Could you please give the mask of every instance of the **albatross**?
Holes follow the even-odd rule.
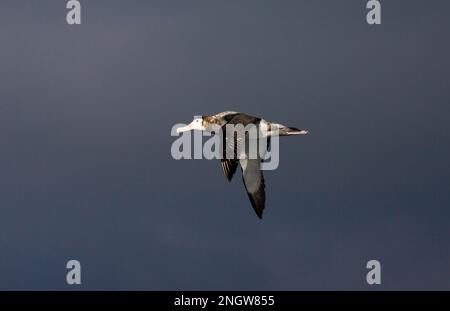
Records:
[[[257,153],[257,156],[250,156],[249,146],[251,140],[255,141],[259,151],[263,139],[266,138],[266,144],[262,146],[265,151],[270,147],[270,139],[274,136],[285,136],[306,135],[310,131],[303,129],[303,130],[264,120],[264,119],[239,112],[231,111],[226,111],[210,116],[206,116],[196,117],[189,125],[177,128],[177,133],[181,133],[193,130],[205,131],[216,134],[218,131],[222,131],[223,145],[223,158],[220,159],[223,172],[227,180],[231,182],[232,178],[235,173],[238,166],[241,167],[243,182],[252,206],[258,218],[262,219],[264,208],[265,210],[265,183],[263,174],[261,168],[261,164],[264,154]],[[232,135],[226,135],[226,131],[232,126],[236,126],[241,125],[246,128],[254,126],[257,130],[258,136],[249,135],[248,132],[242,133],[233,132]],[[245,143],[245,149],[239,143]]]

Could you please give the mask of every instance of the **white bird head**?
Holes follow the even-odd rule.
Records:
[[[193,121],[189,124],[188,125],[183,127],[177,128],[177,133],[180,133],[192,130],[199,130],[201,131],[206,130],[205,123],[203,117],[195,117]]]

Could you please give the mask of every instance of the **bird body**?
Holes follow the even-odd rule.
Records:
[[[177,133],[193,130],[199,130],[217,133],[220,130],[223,138],[223,157],[221,160],[222,169],[227,180],[231,181],[234,174],[238,166],[241,167],[243,182],[253,208],[258,217],[262,218],[263,213],[265,206],[265,183],[261,168],[261,163],[263,160],[265,152],[269,148],[271,136],[282,136],[303,135],[308,134],[308,130],[302,130],[267,121],[261,118],[238,112],[232,111],[226,111],[210,116],[204,116],[196,118],[188,125],[177,129]],[[247,131],[236,131],[237,126]],[[258,152],[254,152],[250,146],[255,146]]]

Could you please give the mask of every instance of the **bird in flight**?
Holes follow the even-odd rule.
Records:
[[[265,186],[264,177],[261,168],[265,152],[270,148],[270,143],[271,137],[278,136],[284,136],[305,135],[309,133],[308,130],[302,130],[267,121],[261,118],[238,112],[230,111],[226,111],[210,116],[196,117],[191,123],[186,126],[177,128],[177,133],[187,132],[193,130],[207,131],[215,134],[219,131],[222,136],[222,151],[223,157],[220,159],[223,172],[228,181],[230,182],[239,164],[242,172],[243,182],[253,208],[257,216],[261,219],[265,206]],[[256,129],[252,136],[249,131],[239,131],[235,130],[237,126],[241,126],[247,129]],[[256,146],[258,152],[252,152],[250,146]]]

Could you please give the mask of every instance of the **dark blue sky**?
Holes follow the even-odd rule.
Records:
[[[66,261],[77,258],[82,264],[82,289],[170,290],[221,289],[289,290],[324,289],[371,289],[365,282],[367,260],[378,259],[382,265],[382,289],[450,289],[450,22],[448,1],[382,1],[382,25],[373,27],[365,23],[365,1],[82,1],[82,26],[67,26],[65,19],[65,1],[9,1],[2,1],[0,17],[0,289],[74,289],[65,284]],[[311,129],[310,136],[282,139],[280,168],[266,174],[267,197],[265,218],[261,221],[253,213],[239,175],[228,185],[217,161],[172,159],[170,153],[172,124],[189,121],[194,115],[211,114],[226,110],[237,110],[296,127]]]

